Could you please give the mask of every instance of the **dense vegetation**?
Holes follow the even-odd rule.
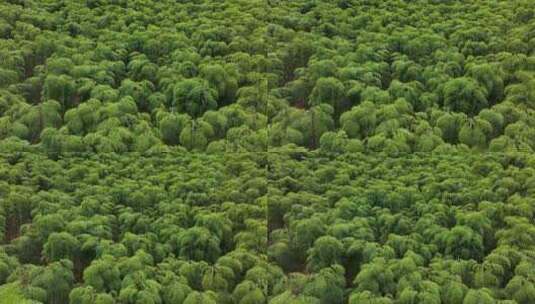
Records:
[[[533,222],[535,214],[535,158],[522,155],[512,156],[468,154],[415,155],[393,158],[358,154],[341,156],[335,159],[280,154],[271,156],[269,176],[268,230],[268,259],[285,271],[284,283],[273,286],[271,303],[308,303],[393,304],[434,303],[459,304],[533,303],[535,299],[535,226]]]
[[[176,153],[158,153],[153,155],[87,154],[52,160],[46,155],[23,153],[2,157],[0,176],[0,201],[3,244],[0,248],[0,282],[19,296],[45,303],[99,304],[234,303],[389,303],[530,304],[535,298],[535,198],[535,158],[524,154],[417,154],[400,157],[372,156],[359,153],[330,156],[295,152],[291,153],[209,155]]]
[[[226,157],[164,154],[148,157],[132,154],[128,156],[111,154],[71,157],[57,161],[33,154],[26,153],[18,157],[2,157],[0,165],[0,228],[3,244],[0,250],[0,284],[13,283],[30,299],[51,304],[97,304],[120,303],[129,304],[186,303],[262,303],[267,296],[263,292],[268,276],[283,273],[277,266],[268,264],[266,255],[267,229],[266,217],[267,185],[264,156],[230,155]]]
[[[283,304],[535,304],[535,158],[535,58],[535,2],[531,0],[224,0],[0,0],[0,304],[192,304],[196,303]]]
[[[227,151],[264,151],[270,147],[293,144],[314,149],[319,147],[322,136],[352,140],[347,150],[403,152],[451,149],[452,144],[484,151],[534,150],[535,64],[535,36],[534,3],[528,0],[515,1],[355,0],[321,1],[209,1],[136,1],[116,0],[58,1],[11,0],[0,3],[0,136],[6,145],[22,146],[36,144],[50,152],[114,152],[159,150],[178,145],[188,150],[220,152]]]

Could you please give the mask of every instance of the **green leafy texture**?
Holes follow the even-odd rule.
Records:
[[[444,103],[444,107],[452,111],[459,112],[463,112],[471,116],[478,114],[480,111],[488,106],[488,102],[486,98],[487,93],[486,89],[480,86],[471,78],[463,77],[459,78],[453,79],[444,84],[443,95]]]

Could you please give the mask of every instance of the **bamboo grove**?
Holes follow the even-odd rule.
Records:
[[[526,0],[6,0],[0,2],[0,304],[429,304],[535,304],[535,2]]]

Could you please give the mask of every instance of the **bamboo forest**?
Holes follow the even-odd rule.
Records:
[[[535,304],[535,0],[0,0],[0,304]]]

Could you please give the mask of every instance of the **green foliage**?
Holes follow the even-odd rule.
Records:
[[[0,296],[2,303],[12,303],[29,304],[33,304],[38,302],[36,302],[28,299],[24,297],[24,296],[19,285],[15,283],[11,283],[11,284],[2,285],[0,288]]]
[[[47,152],[59,155],[84,152],[141,152],[166,149],[163,145],[180,146],[199,152],[261,152],[287,145],[332,151],[332,147],[321,147],[320,139],[323,133],[344,131],[348,137],[361,140],[338,148],[336,152],[385,152],[392,154],[445,150],[442,142],[479,151],[505,152],[517,149],[533,152],[535,146],[529,133],[514,137],[505,132],[510,125],[522,123],[528,133],[532,129],[535,92],[533,43],[529,16],[533,8],[530,2],[522,1],[511,8],[504,3],[463,3],[456,1],[388,1],[383,4],[360,0],[328,1],[233,1],[223,6],[218,1],[150,1],[142,8],[139,3],[129,5],[124,1],[94,1],[64,4],[29,2],[23,6],[20,1],[2,3],[0,29],[0,84],[0,140],[17,137]],[[492,125],[490,131],[464,126],[467,118],[480,118]],[[393,103],[406,103],[407,109],[392,111]],[[57,129],[59,133],[43,132],[49,128]],[[518,12],[525,12],[526,17],[516,17]],[[431,127],[423,133],[423,125]]]
[[[453,79],[445,83],[443,91],[444,107],[448,110],[465,113],[471,116],[475,115],[488,106],[488,102],[486,98],[487,93],[485,89],[479,86],[473,79],[466,77]]]
[[[343,251],[343,244],[335,238],[328,236],[324,236],[319,238],[315,241],[313,246],[308,254],[309,258],[308,262],[311,269],[319,270],[319,269],[331,266],[331,265],[340,263]]]
[[[186,113],[192,117],[199,117],[206,111],[215,109],[217,106],[217,92],[209,87],[208,84],[198,79],[188,79],[180,82],[173,88],[171,100],[171,108],[173,111],[177,111],[181,113]]]
[[[397,157],[366,154],[330,153],[316,154],[296,151],[271,156],[270,203],[268,207],[269,239],[268,256],[286,272],[287,283],[276,289],[273,300],[320,301],[327,303],[465,303],[479,302],[498,303],[504,299],[524,303],[531,297],[532,284],[529,270],[532,239],[526,217],[531,217],[531,211],[524,214],[528,196],[509,189],[518,189],[515,181],[530,179],[518,171],[531,172],[532,157],[525,154],[490,154],[449,152],[422,154],[410,154]],[[489,182],[497,188],[493,191],[487,191]],[[327,275],[329,284],[321,280],[322,275]]]
[[[51,261],[57,261],[63,259],[71,259],[71,260],[79,254],[80,242],[70,234],[66,232],[51,233],[47,241],[44,246],[44,256]]]
[[[0,183],[0,214],[6,230],[1,232],[7,241],[0,249],[0,283],[20,282],[22,292],[27,298],[46,303],[155,303],[212,302],[231,301],[235,298],[246,303],[260,299],[267,303],[266,284],[274,285],[281,271],[277,267],[269,268],[265,251],[267,243],[264,213],[267,188],[264,158],[253,155],[213,155],[185,153],[181,151],[169,151],[168,153],[136,154],[119,155],[111,153],[78,155],[51,160],[48,155],[32,153],[2,159],[0,173],[4,182]],[[161,180],[164,175],[168,178],[168,184],[150,182]],[[254,286],[250,286],[236,287],[245,280]],[[95,183],[99,179],[108,185]]]
[[[531,1],[261,0],[161,0],[108,0],[62,1],[10,0],[0,2],[0,302],[60,304],[309,303],[332,304],[352,303],[410,304],[533,303],[535,298],[534,259],[535,115],[535,2]]]

